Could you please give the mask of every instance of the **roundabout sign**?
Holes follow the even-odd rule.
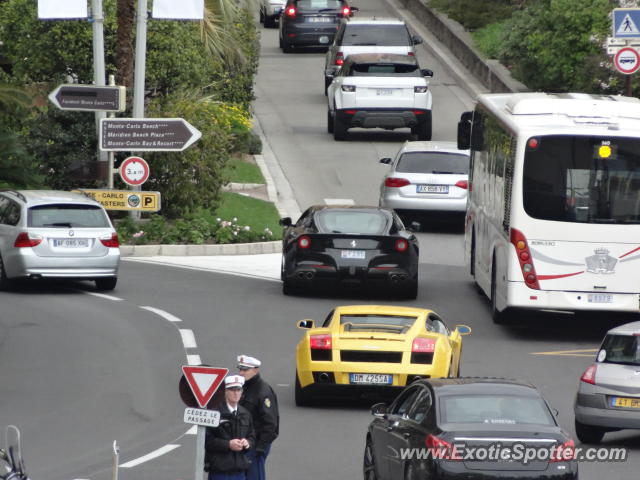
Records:
[[[127,157],[122,163],[119,170],[120,175],[122,180],[129,185],[136,186],[141,185],[147,181],[149,177],[150,171],[148,163],[143,159],[139,157]]]
[[[640,54],[634,48],[626,47],[621,49],[614,55],[614,63],[617,70],[623,74],[630,75],[636,72],[640,67]]]

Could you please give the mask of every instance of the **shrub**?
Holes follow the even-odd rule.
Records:
[[[467,29],[473,31],[484,27],[492,23],[500,21],[509,18],[512,14],[523,2],[522,0],[429,0],[429,6],[445,14],[462,25]]]

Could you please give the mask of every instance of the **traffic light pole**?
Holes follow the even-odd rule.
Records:
[[[93,40],[94,85],[99,86],[104,86],[106,78],[105,70],[104,49],[104,18],[102,0],[92,0]],[[96,132],[100,132],[100,119],[107,117],[105,111],[95,111],[96,128]],[[107,153],[98,149],[98,162],[108,162]]]

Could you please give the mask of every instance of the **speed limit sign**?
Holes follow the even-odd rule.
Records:
[[[137,186],[141,185],[147,181],[149,177],[150,171],[148,163],[143,159],[139,157],[128,157],[121,164],[119,172],[122,180],[126,183],[133,186]]]

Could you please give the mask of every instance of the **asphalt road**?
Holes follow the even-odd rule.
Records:
[[[118,288],[111,296],[95,295],[91,284],[42,283],[0,293],[0,425],[15,424],[22,430],[26,463],[33,480],[110,479],[112,441],[120,446],[120,479],[193,479],[196,440],[182,420],[183,408],[177,388],[181,365],[187,363],[187,355],[199,355],[204,364],[233,367],[236,354],[247,353],[263,359],[263,374],[278,393],[281,412],[281,433],[268,460],[268,478],[282,480],[360,479],[365,430],[370,418],[367,401],[351,404],[337,403],[311,408],[296,408],[293,403],[294,353],[301,334],[294,323],[301,318],[321,319],[336,305],[358,303],[389,303],[432,307],[452,325],[464,323],[473,327],[473,335],[465,337],[462,371],[470,376],[504,376],[530,381],[538,386],[556,410],[561,425],[573,434],[572,404],[578,380],[613,319],[538,315],[523,317],[514,326],[496,326],[491,322],[487,300],[477,294],[463,265],[461,229],[440,223],[426,225],[421,237],[420,294],[415,301],[355,296],[332,297],[324,296],[283,297],[279,282],[157,265],[123,262]],[[277,47],[277,30],[262,30],[262,59],[256,87],[256,114],[302,208],[331,198],[352,199],[358,203],[377,203],[377,188],[384,171],[377,159],[392,155],[409,136],[407,132],[356,132],[345,142],[335,142],[325,129],[326,100],[322,92],[323,53],[306,52],[284,55]],[[434,139],[453,139],[458,115],[472,104],[469,95],[426,50],[419,48],[420,63],[434,71]],[[603,446],[629,448],[631,458],[622,464],[596,463],[581,465],[581,479],[636,479],[640,436],[630,431],[606,435]],[[391,15],[382,0],[368,0],[366,4],[354,2],[364,14]]]

